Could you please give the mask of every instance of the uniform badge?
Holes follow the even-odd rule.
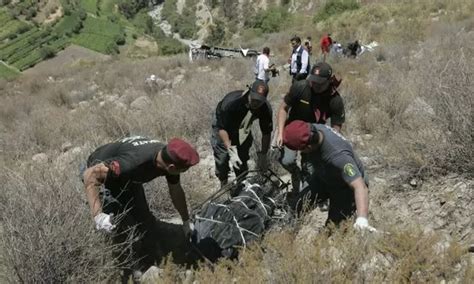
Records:
[[[356,171],[354,165],[350,163],[346,163],[348,164],[345,164],[343,170],[344,168],[344,172],[347,176],[352,177],[356,175]]]

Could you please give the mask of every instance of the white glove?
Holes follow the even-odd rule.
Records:
[[[183,222],[183,231],[186,238],[186,239],[190,239],[194,230],[194,225],[188,218],[188,220]]]
[[[242,164],[242,162],[239,157],[238,154],[237,146],[230,146],[230,148],[228,148],[228,151],[230,159],[231,166],[234,168],[239,169]]]
[[[112,214],[100,213],[94,217],[94,220],[96,225],[96,229],[98,230],[102,230],[108,233],[112,232],[113,228],[114,230],[116,226],[111,223],[111,217],[114,215]]]
[[[257,166],[261,171],[265,171],[267,170],[269,166],[267,157],[267,153],[259,152],[257,154]]]
[[[367,218],[363,217],[358,217],[357,216],[356,221],[353,226],[355,230],[362,230],[360,231],[366,230],[370,232],[376,232],[377,230],[373,227],[369,225],[368,220]]]

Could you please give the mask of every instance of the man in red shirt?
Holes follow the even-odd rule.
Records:
[[[329,54],[331,45],[332,45],[332,41],[331,34],[327,33],[329,34],[325,34],[321,39],[320,44],[323,60],[324,63],[326,59],[326,55]]]

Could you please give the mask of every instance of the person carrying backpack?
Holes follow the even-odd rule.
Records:
[[[308,51],[301,45],[301,40],[297,35],[290,40],[292,47],[292,53],[290,59],[289,58],[290,64],[290,74],[293,78],[293,82],[306,79],[310,69],[310,59]]]
[[[345,119],[344,101],[336,89],[342,81],[336,79],[332,72],[332,68],[329,64],[322,62],[318,62],[312,69],[310,74],[306,80],[298,81],[292,85],[280,104],[277,116],[277,125],[276,146],[281,149],[281,153],[280,162],[284,168],[290,172],[292,181],[293,193],[298,193],[300,189],[300,184],[303,180],[307,182],[313,170],[308,160],[308,156],[304,153],[301,154],[301,170],[297,165],[296,161],[298,152],[283,145],[283,134],[285,125],[295,120],[300,120],[311,123],[325,124],[329,118],[332,126],[336,131],[340,132]]]

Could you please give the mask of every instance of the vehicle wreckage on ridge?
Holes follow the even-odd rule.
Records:
[[[245,49],[241,47],[237,48],[230,48],[216,47],[198,43],[196,42],[191,42],[189,45],[189,59],[191,62],[195,60],[204,59],[209,59],[232,58],[241,58],[246,57],[253,58],[259,56],[260,52],[254,49]]]

